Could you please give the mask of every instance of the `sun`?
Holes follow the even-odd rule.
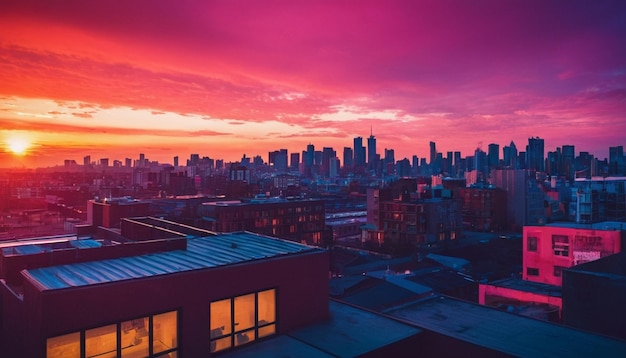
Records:
[[[27,152],[31,145],[31,144],[27,139],[23,138],[15,137],[16,138],[11,138],[7,140],[7,147],[9,151],[16,155],[23,155]]]

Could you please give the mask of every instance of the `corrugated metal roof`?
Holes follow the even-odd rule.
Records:
[[[193,270],[203,269],[280,256],[322,250],[315,247],[247,232],[237,232],[207,237],[188,239],[187,250],[179,250],[147,254],[138,256],[56,266],[34,269],[24,271],[24,275],[36,285],[41,290],[48,290],[68,288],[168,274]]]

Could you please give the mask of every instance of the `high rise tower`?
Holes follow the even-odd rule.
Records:
[[[372,131],[371,129],[371,133],[367,141],[368,165],[368,169],[372,170],[376,170],[377,166],[376,145],[376,139],[373,135]]]
[[[538,137],[533,138],[529,138],[526,152],[527,160],[527,167],[532,170],[541,171],[541,172],[545,170],[544,151],[544,140]]]

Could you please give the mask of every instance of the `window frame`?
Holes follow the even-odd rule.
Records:
[[[209,303],[209,332],[214,329],[211,325],[211,304],[222,301],[229,301],[230,305],[230,325],[228,333],[213,337],[209,336],[210,350],[211,354],[217,354],[228,351],[255,341],[276,335],[278,331],[278,324],[279,320],[278,313],[278,287],[269,288],[245,293],[239,295],[222,298],[214,300]],[[254,313],[253,326],[238,330],[237,327],[235,305],[235,299],[241,297],[247,296],[252,294],[254,295]],[[270,322],[259,323],[259,294],[268,291],[274,291],[274,320]],[[216,350],[216,342],[227,338],[231,339],[227,347]],[[253,338],[242,342],[238,342],[238,335],[254,333]],[[263,335],[259,335],[259,331],[267,327],[274,326],[274,333]]]
[[[148,341],[148,358],[160,357],[170,353],[174,353],[178,354],[181,348],[180,342],[181,318],[180,311],[182,309],[178,308],[173,310],[168,310],[146,315],[135,316],[130,318],[105,324],[86,328],[49,337],[46,338],[46,356],[48,356],[48,348],[47,346],[48,340],[67,335],[74,334],[79,334],[79,357],[83,358],[87,358],[86,351],[86,332],[92,330],[109,326],[115,325],[116,342],[115,357],[123,357],[122,342],[122,323],[148,318],[148,335],[146,338]],[[176,312],[176,346],[169,349],[154,352],[154,316],[165,314],[173,312]],[[98,354],[101,355],[109,352]]]

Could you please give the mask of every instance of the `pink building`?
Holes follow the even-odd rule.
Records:
[[[560,223],[543,226],[525,226],[523,230],[523,279],[526,280],[558,286],[562,286],[562,269],[602,258],[620,252],[622,241],[626,236],[626,223],[614,222],[600,222],[602,223],[590,224]]]

